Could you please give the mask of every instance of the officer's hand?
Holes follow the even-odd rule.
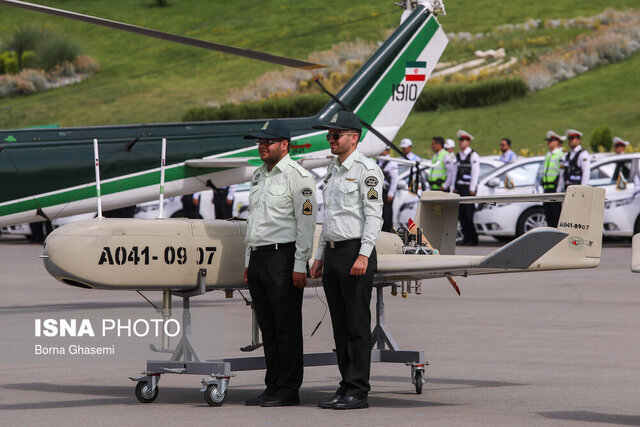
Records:
[[[387,202],[392,202],[394,197],[392,196],[387,196]]]
[[[475,191],[469,191],[470,196],[475,196],[476,192],[475,194]]]
[[[368,263],[368,257],[359,254],[351,269],[349,274],[353,276],[361,276],[365,274],[367,269]]]
[[[306,284],[306,273],[293,272],[293,282],[294,286],[300,289],[304,288]]]
[[[228,205],[232,205],[233,203],[233,199],[229,200],[228,198],[226,201],[227,206]]]
[[[322,276],[323,262],[324,261],[318,260],[314,260],[314,262],[310,270],[310,276],[313,278],[318,278]]]
[[[248,284],[248,277],[247,279],[248,273],[248,268],[245,268],[244,271],[244,275],[243,280],[245,284]]]

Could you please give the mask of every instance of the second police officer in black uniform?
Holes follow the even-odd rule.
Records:
[[[565,133],[569,143],[570,151],[566,153],[563,159],[563,172],[560,177],[560,181],[558,187],[558,191],[566,191],[566,188],[571,185],[588,185],[590,177],[590,156],[588,152],[582,148],[581,143],[582,133],[574,129],[567,129]]]
[[[309,172],[291,159],[288,153],[291,140],[289,130],[284,123],[278,120],[272,120],[265,123],[260,131],[245,136],[245,139],[258,139],[259,154],[264,164],[254,172],[250,188],[250,212],[246,232],[245,281],[249,286],[259,327],[262,333],[266,367],[265,381],[266,389],[262,394],[245,402],[249,406],[261,406],[265,407],[298,405],[299,401],[298,391],[303,379],[302,302],[303,289],[306,284],[307,261],[311,258],[316,215],[315,181]]]
[[[458,130],[457,135],[460,146],[460,150],[456,156],[456,176],[454,184],[454,191],[462,196],[474,196],[476,191],[479,178],[479,155],[469,146],[474,136],[463,130]],[[459,207],[459,221],[462,229],[463,239],[460,245],[478,245],[478,238],[473,221],[475,209],[474,204],[461,204]]]
[[[361,154],[356,148],[361,134],[361,125],[358,116],[350,112],[342,111],[333,115],[328,123],[323,123],[313,127],[330,130],[327,135],[332,153],[338,157],[330,164],[323,193],[324,207],[324,217],[322,233],[311,270],[311,277],[321,276],[330,311],[339,369],[342,379],[334,396],[317,404],[322,408],[343,409],[367,408],[372,344],[370,303],[374,272],[377,266],[375,244],[382,226],[382,190],[383,174],[375,162]]]

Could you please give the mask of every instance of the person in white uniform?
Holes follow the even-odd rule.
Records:
[[[373,283],[373,275],[377,265],[375,245],[383,223],[382,214],[383,174],[375,162],[361,154],[356,148],[361,135],[361,124],[357,114],[341,111],[332,116],[328,123],[321,123],[313,128],[329,130],[327,136],[332,153],[338,157],[329,165],[323,193],[324,208],[322,233],[310,273],[313,278],[321,277],[331,316],[338,366],[342,379],[335,394],[327,400],[318,403],[318,407],[330,409],[352,409],[367,408],[372,344],[370,302]]]
[[[260,131],[245,136],[244,139],[257,139],[259,155],[264,164],[253,173],[250,189],[250,210],[245,237],[246,249],[244,278],[249,287],[259,327],[262,333],[266,367],[265,382],[266,390],[258,396],[247,400],[245,405],[269,407],[298,405],[299,401],[298,391],[303,379],[302,303],[303,291],[306,284],[307,264],[311,257],[317,210],[315,193],[315,181],[310,173],[289,157],[290,132],[283,121],[272,120],[265,123]]]

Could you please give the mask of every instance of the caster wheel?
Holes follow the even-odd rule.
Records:
[[[222,406],[227,396],[227,390],[223,393],[219,393],[216,385],[213,384],[209,385],[204,393],[205,400],[209,406]]]
[[[417,370],[415,374],[415,383],[416,393],[421,395],[423,386],[424,381],[423,377],[424,375],[423,371]]]
[[[159,388],[158,386],[151,392],[150,386],[147,382],[141,381],[137,383],[135,390],[135,395],[138,400],[142,403],[150,403],[154,401],[157,397],[159,392]]]

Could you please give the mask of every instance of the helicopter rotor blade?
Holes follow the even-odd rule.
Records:
[[[169,33],[120,22],[78,13],[16,0],[0,0],[0,5],[15,7],[75,20],[120,30],[182,44],[243,57],[295,68],[310,70],[320,68],[325,68],[325,65],[318,64],[270,54],[262,52],[225,45]]]

